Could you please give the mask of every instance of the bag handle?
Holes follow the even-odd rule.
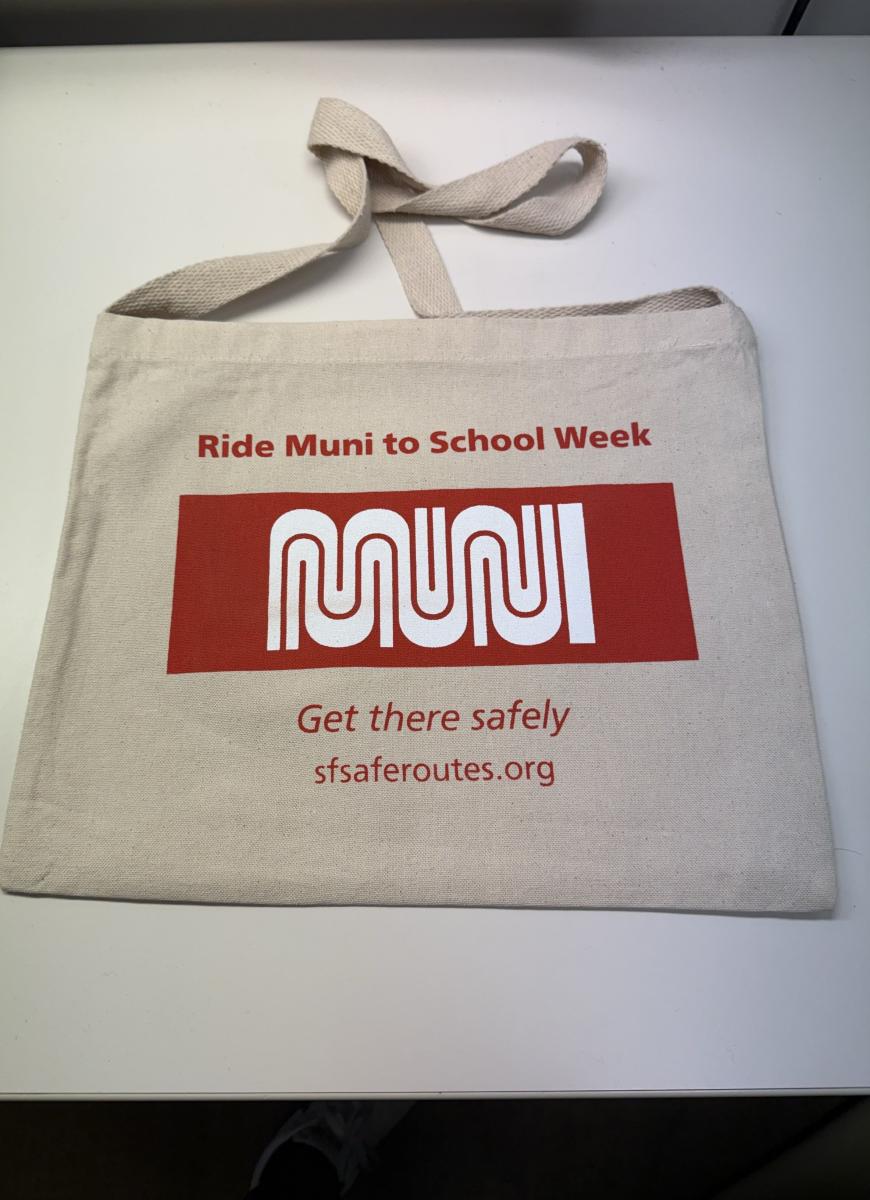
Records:
[[[546,236],[560,236],[576,226],[591,212],[602,193],[606,176],[606,155],[603,147],[591,139],[565,138],[542,143],[502,162],[443,185],[428,186],[411,174],[388,135],[370,116],[339,99],[320,99],[313,120],[307,145],[323,164],[329,189],[350,217],[350,227],[334,241],[278,251],[214,259],[187,266],[153,280],[126,294],[107,310],[112,313],[143,317],[198,319],[331,253],[355,246],[367,238],[373,219],[392,258],[412,309],[421,317],[457,316],[464,312],[424,218],[450,218],[474,225]],[[570,150],[576,150],[584,163],[581,175],[548,194],[536,190],[559,160]]]

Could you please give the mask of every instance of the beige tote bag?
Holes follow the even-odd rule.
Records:
[[[835,895],[831,840],[796,606],[766,461],[755,339],[745,316],[716,288],[698,287],[621,303],[542,310],[463,313],[423,219],[431,216],[540,235],[561,235],[587,216],[604,188],[605,155],[597,143],[572,138],[546,143],[463,180],[428,188],[413,177],[381,127],[345,102],[320,102],[309,142],[352,223],[334,244],[199,263],[135,289],[97,319],[62,542],[13,785],[2,855],[2,886],[23,893],[233,903],[577,906],[795,912],[829,909]],[[289,325],[203,322],[200,318],[328,253],[360,243],[375,220],[417,315],[434,319]],[[582,155],[583,173],[555,190],[539,185],[570,149]]]

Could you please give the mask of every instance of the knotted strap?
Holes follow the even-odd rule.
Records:
[[[366,114],[339,99],[322,99],[317,106],[309,136],[309,148],[322,162],[330,189],[350,217],[350,226],[335,241],[277,251],[207,260],[166,274],[131,291],[110,307],[109,312],[144,317],[199,318],[294,272],[324,255],[357,245],[368,236],[373,218],[395,265],[412,308],[422,317],[459,315],[463,312],[441,257],[425,223],[425,218],[451,218],[470,224],[546,236],[558,236],[577,226],[593,209],[603,191],[606,174],[606,151],[594,141],[570,137],[542,143],[505,161],[446,184],[430,187],[412,175],[385,131]],[[538,190],[557,162],[573,148],[583,161],[582,174],[548,193]]]

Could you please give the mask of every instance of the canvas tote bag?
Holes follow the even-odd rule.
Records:
[[[464,314],[423,219],[448,217],[487,227],[558,236],[587,216],[605,184],[605,152],[594,142],[571,138],[543,144],[477,174],[434,188],[415,180],[381,127],[353,107],[332,99],[319,104],[309,142],[351,224],[334,244],[217,260],[182,269],[131,292],[98,318],[90,359],[65,527],[14,780],[2,853],[2,886],[23,893],[233,903],[584,906],[795,912],[826,909],[834,902],[832,848],[798,617],[767,466],[754,335],[744,315],[716,288],[696,287],[619,304]],[[429,319],[293,325],[203,322],[205,314],[366,236],[374,219],[417,314]],[[582,156],[583,173],[557,188],[538,186],[571,148]]]

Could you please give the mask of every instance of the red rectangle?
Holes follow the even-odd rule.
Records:
[[[181,496],[168,663],[168,673],[343,667],[426,667],[691,660],[698,656],[671,483],[536,488],[350,493],[284,493]]]

